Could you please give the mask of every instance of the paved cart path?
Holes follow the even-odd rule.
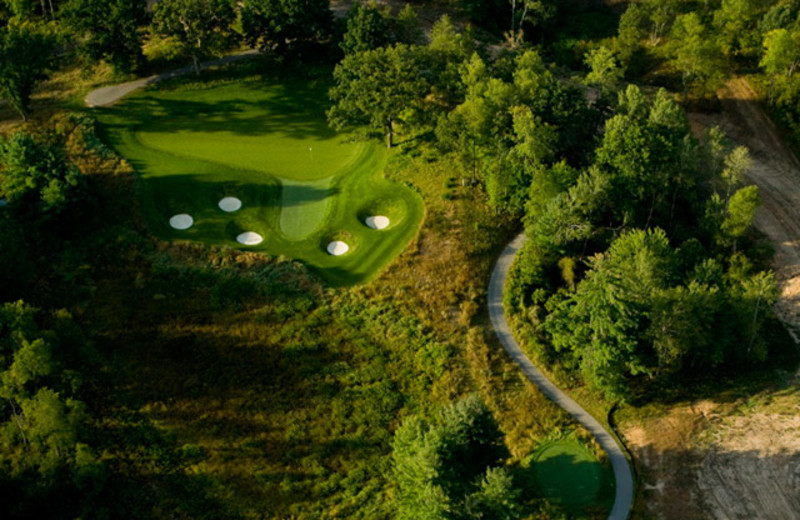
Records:
[[[509,356],[518,364],[529,380],[533,383],[551,400],[566,411],[595,437],[597,441],[607,454],[611,463],[616,483],[615,500],[609,516],[609,520],[626,520],[632,504],[634,487],[632,473],[628,462],[623,452],[610,433],[592,416],[551,382],[529,359],[522,351],[512,334],[504,313],[503,302],[503,290],[507,276],[514,258],[526,239],[522,232],[502,252],[496,264],[491,277],[488,296],[488,304],[491,321],[497,335]]]
[[[84,100],[87,106],[91,107],[108,106],[113,104],[125,96],[147,85],[168,79],[194,73],[193,65],[173,70],[163,73],[119,84],[99,88],[87,94]],[[205,62],[201,64],[201,68],[205,68],[214,66],[218,66],[249,58],[258,54],[258,50],[250,50],[235,54],[218,59]]]

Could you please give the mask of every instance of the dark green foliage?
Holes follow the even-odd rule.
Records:
[[[154,30],[163,36],[172,37],[179,43],[184,54],[192,58],[196,73],[199,74],[199,63],[201,58],[224,51],[231,45],[233,36],[231,25],[235,19],[235,12],[231,0],[161,0],[154,5],[153,16]]]
[[[345,54],[350,54],[372,50],[392,43],[389,15],[379,10],[375,3],[364,3],[357,1],[351,8],[346,22],[347,29],[340,45]]]
[[[55,65],[55,58],[53,54],[55,49],[55,38],[45,29],[41,29],[27,23],[12,23],[5,27],[0,27],[0,93],[22,117],[25,121],[32,111],[30,99],[37,82],[47,77],[47,72]]]
[[[759,199],[756,186],[741,187],[749,162],[745,148],[731,149],[719,130],[712,130],[700,145],[691,137],[684,113],[662,90],[650,101],[635,87],[629,87],[619,98],[617,113],[609,119],[593,165],[580,175],[563,165],[542,171],[532,184],[526,219],[530,241],[518,259],[507,301],[536,325],[543,339],[561,353],[559,364],[566,369],[579,368],[585,380],[612,398],[628,398],[633,380],[669,378],[677,372],[738,366],[765,360],[768,351],[762,338],[762,326],[768,316],[766,309],[777,298],[773,275],[758,271],[741,251],[750,249],[748,238]],[[743,350],[741,337],[748,337],[752,346]],[[752,311],[752,320],[740,318]]]
[[[15,208],[32,215],[34,209],[41,214],[58,214],[80,195],[78,188],[81,182],[81,175],[77,168],[68,161],[63,150],[57,146],[41,142],[31,135],[17,132],[5,141],[0,140],[0,195],[8,201],[10,210]]]
[[[93,360],[87,354],[86,341],[74,325],[68,313],[61,311],[49,319],[52,329],[43,329],[38,311],[21,302],[3,304],[0,308],[0,397],[3,401],[0,417],[0,467],[5,478],[0,481],[0,496],[19,484],[26,486],[28,495],[18,497],[9,513],[15,517],[23,511],[35,509],[35,493],[50,494],[54,499],[50,507],[68,514],[79,514],[81,497],[84,501],[103,486],[104,468],[90,444],[91,440],[88,429],[90,419],[85,404],[76,398],[82,377],[73,369]],[[54,497],[58,489],[68,490],[73,496],[65,500]]]
[[[509,455],[502,442],[502,436],[490,412],[477,396],[471,396],[444,409],[434,420],[429,422],[417,417],[408,418],[395,434],[393,445],[394,475],[399,489],[396,501],[399,519],[427,519],[520,518],[517,495],[510,477],[500,464]]]
[[[71,30],[87,57],[93,60],[106,60],[119,71],[126,72],[136,69],[143,61],[141,28],[147,21],[145,0],[69,0],[60,9],[61,20]]]
[[[329,92],[334,105],[327,113],[330,124],[337,129],[366,124],[373,131],[383,131],[389,148],[393,143],[394,125],[422,108],[422,101],[431,86],[423,65],[425,58],[421,48],[399,44],[393,47],[384,47],[348,55],[337,66],[334,72],[335,85]]]
[[[495,207],[518,213],[523,209],[533,173],[552,157],[565,156],[575,159],[586,146],[593,123],[593,112],[586,108],[581,89],[558,81],[537,52],[528,51],[515,57],[511,82],[494,77],[484,61],[475,53],[464,67],[461,80],[465,94],[464,101],[440,118],[436,131],[441,146],[458,153],[469,169],[483,176],[490,201]]]
[[[332,30],[332,16],[329,2],[324,0],[247,0],[242,3],[240,12],[242,32],[249,46],[265,49],[273,49],[279,54],[284,51],[286,46],[297,46],[310,42],[319,42],[329,37]]]

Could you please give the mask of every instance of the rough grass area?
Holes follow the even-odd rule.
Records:
[[[316,81],[271,81],[262,77],[236,78],[208,81],[180,81],[133,95],[115,107],[99,111],[109,142],[130,161],[142,179],[142,206],[151,231],[161,238],[171,240],[187,239],[214,245],[242,248],[235,240],[240,232],[253,231],[264,237],[264,242],[247,249],[300,259],[334,285],[358,283],[370,278],[403,248],[417,230],[423,211],[421,200],[412,190],[382,178],[387,154],[379,144],[337,134],[326,125],[327,83]],[[402,201],[402,219],[390,229],[379,233],[366,227],[358,215],[359,209],[388,198]],[[332,258],[321,244],[322,237],[337,232],[348,232],[360,246],[342,257]],[[196,224],[186,231],[172,229],[168,223],[172,214],[189,213]],[[218,210],[217,202],[228,195],[242,199],[243,209],[229,214]]]

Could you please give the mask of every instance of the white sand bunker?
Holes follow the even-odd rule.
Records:
[[[242,207],[242,203],[240,199],[233,197],[225,197],[219,201],[218,205],[221,210],[227,212],[234,212],[238,210]]]
[[[349,251],[349,246],[345,242],[339,241],[334,241],[328,244],[327,249],[328,253],[334,256],[341,256]]]
[[[191,228],[194,222],[193,219],[190,215],[186,214],[177,214],[170,218],[169,223],[172,228],[179,230],[185,230]]]
[[[257,233],[250,231],[239,234],[236,239],[240,244],[247,245],[255,245],[259,244],[263,241],[263,237]]]
[[[390,224],[390,220],[387,216],[378,215],[376,216],[370,216],[365,219],[365,223],[369,228],[379,230],[387,228]]]

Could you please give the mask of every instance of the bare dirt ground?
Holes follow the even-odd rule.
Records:
[[[674,407],[666,414],[624,425],[623,432],[638,462],[639,480],[643,495],[636,513],[637,518],[740,520],[800,520],[800,374],[787,373],[788,384],[784,390],[765,392],[746,401],[719,403],[706,400]],[[715,114],[690,113],[690,121],[696,133],[718,124],[736,143],[749,147],[754,162],[748,179],[759,187],[763,204],[756,216],[756,227],[773,241],[776,251],[773,267],[782,289],[776,311],[796,340],[800,337],[800,163],[783,142],[777,130],[758,104],[756,95],[744,79],[736,78],[719,93],[724,110]]]

